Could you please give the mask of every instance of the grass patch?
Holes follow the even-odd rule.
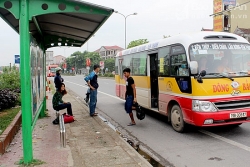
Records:
[[[13,108],[0,111],[0,112],[0,136],[12,121],[19,111],[20,111],[21,107],[16,107],[18,108]]]
[[[19,167],[33,167],[39,165],[45,164],[46,163],[42,161],[37,159],[33,159],[30,163],[26,164],[24,162],[23,158],[18,162],[14,164],[19,165]]]

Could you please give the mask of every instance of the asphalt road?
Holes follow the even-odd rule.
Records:
[[[152,112],[149,112],[144,120],[140,121],[136,119],[137,126],[127,126],[130,120],[124,109],[124,101],[115,96],[115,81],[111,79],[99,79],[98,100],[97,107],[102,111],[101,115],[112,122],[114,126],[125,133],[132,138],[141,142],[144,147],[151,151],[151,154],[155,156],[164,166],[170,164],[177,167],[245,167],[250,166],[250,123],[245,123],[238,127],[210,128],[190,128],[187,133],[176,133],[166,121],[166,117]],[[67,76],[69,77],[64,77],[66,86],[76,93],[76,94],[84,99],[87,88],[83,79],[83,76]]]

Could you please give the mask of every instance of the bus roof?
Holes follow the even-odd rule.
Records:
[[[155,50],[156,49],[165,46],[179,43],[187,47],[191,44],[193,43],[206,42],[234,42],[249,43],[246,39],[242,37],[235,34],[224,32],[214,32],[203,31],[199,32],[185,34],[181,34],[171,37],[166,38],[151,42],[121,51],[117,53],[116,57],[128,55],[134,53],[145,51]]]

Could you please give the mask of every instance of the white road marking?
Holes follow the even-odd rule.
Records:
[[[98,93],[102,93],[103,94],[111,97],[124,102],[124,100],[112,95],[106,93],[98,90]],[[82,87],[87,88],[89,87],[85,86],[72,82],[68,81],[63,81],[66,82]]]
[[[203,130],[200,130],[198,131],[209,136],[217,139],[224,142],[232,145],[239,148],[247,151],[250,152],[250,147],[247,146],[242,144],[226,138],[216,134]],[[99,91],[98,92],[111,97],[119,100],[123,101],[125,101],[115,96]],[[67,81],[64,81],[81,87],[87,88],[89,87],[85,86],[71,82]]]
[[[234,146],[250,152],[250,147],[247,146],[242,144],[226,138],[210,132],[203,130],[199,130],[200,132],[207,135],[222,141],[232,145]]]

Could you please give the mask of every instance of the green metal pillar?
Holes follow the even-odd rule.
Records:
[[[21,100],[22,106],[21,104],[22,118],[22,128],[23,150],[23,155],[24,163],[28,163],[32,161],[33,157],[32,140],[32,131],[31,127],[32,123],[32,112],[31,85],[31,81],[30,60],[30,44],[29,23],[29,0],[20,0],[20,22],[19,26],[20,40],[20,55],[21,87]]]
[[[41,70],[43,70],[43,88],[45,88],[44,91],[45,95],[44,93],[43,104],[40,105],[43,105],[43,108],[41,112],[40,113],[40,117],[45,117],[46,105],[46,56],[45,51],[43,46],[42,45],[43,55],[43,67],[45,67]]]

